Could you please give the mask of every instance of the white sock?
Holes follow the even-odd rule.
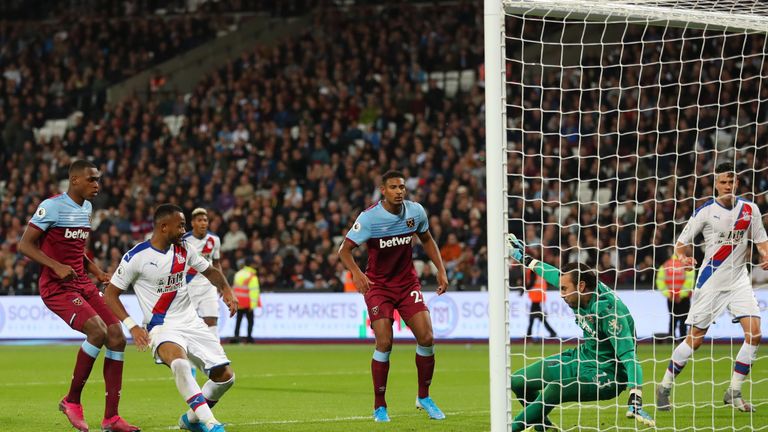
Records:
[[[176,359],[171,364],[171,369],[175,378],[176,385],[179,392],[190,407],[198,421],[205,423],[207,425],[218,423],[214,417],[206,401],[198,384],[191,373],[191,363],[186,359]]]
[[[735,391],[740,391],[743,383],[746,379],[751,367],[752,362],[756,359],[756,354],[758,347],[744,342],[739,351],[736,357],[730,387]]]
[[[218,340],[220,340],[220,338],[217,325],[212,325],[214,326],[209,326],[208,328],[216,338]]]
[[[673,385],[675,377],[680,373],[687,363],[694,351],[684,340],[683,342],[679,344],[673,352],[671,360],[662,380],[661,385],[666,388],[669,388]]]
[[[234,373],[233,375],[229,380],[222,382],[216,382],[209,380],[205,383],[202,389],[203,394],[207,400],[215,402],[219,401],[222,396],[233,386],[235,379]]]
[[[234,375],[228,381],[222,382],[216,382],[209,380],[205,383],[202,389],[202,393],[211,409],[232,386],[235,379]],[[186,413],[191,422],[199,421],[196,414],[191,409]]]

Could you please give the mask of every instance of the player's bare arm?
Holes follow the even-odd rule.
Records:
[[[678,257],[678,259],[682,262],[684,266],[689,267],[694,267],[697,263],[694,257],[687,255],[687,250],[688,246],[678,241],[675,245],[675,253]]]
[[[109,283],[104,293],[104,301],[116,317],[128,327],[138,351],[145,351],[149,345],[150,339],[147,330],[137,324],[131,319],[124,306],[119,298],[123,291],[112,284]]]
[[[427,255],[437,268],[438,271],[437,276],[437,294],[440,295],[447,291],[448,285],[448,280],[446,271],[437,245],[430,232],[428,230],[423,233],[418,234],[419,238],[423,245]]]
[[[87,271],[95,276],[99,282],[107,283],[111,280],[111,275],[103,271],[84,253],[84,262],[86,271]]]
[[[219,271],[223,273],[222,267],[221,264],[220,259],[213,259],[212,262],[212,266],[219,270]]]
[[[42,251],[39,246],[39,240],[43,232],[37,229],[27,226],[23,234],[19,244],[19,251],[23,254],[41,265],[47,266],[53,270],[60,279],[67,281],[77,277],[77,274],[71,266],[63,264],[51,258]]]
[[[369,290],[371,283],[367,276],[362,271],[357,264],[352,254],[352,250],[357,247],[353,242],[344,240],[338,251],[339,258],[344,265],[352,274],[353,282],[360,293],[364,294]]]
[[[759,266],[764,270],[768,270],[768,241],[764,242],[756,243],[757,248],[760,255],[760,261]]]
[[[216,287],[221,295],[224,302],[227,306],[230,313],[230,317],[234,316],[237,311],[237,302],[234,297],[233,291],[220,269],[210,265],[205,271],[201,273],[204,276]]]

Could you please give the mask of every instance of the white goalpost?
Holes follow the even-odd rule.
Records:
[[[527,311],[531,302],[525,294],[521,269],[507,260],[503,236],[509,231],[524,241],[533,257],[557,266],[576,261],[588,264],[626,303],[634,319],[644,380],[644,408],[656,419],[656,429],[669,431],[730,430],[752,431],[768,430],[768,367],[762,347],[742,391],[756,408],[756,412],[739,412],[723,404],[723,393],[729,384],[736,354],[744,336],[740,326],[724,314],[711,326],[704,343],[675,382],[671,411],[657,411],[654,396],[678,340],[666,337],[670,315],[665,298],[656,288],[657,271],[672,255],[672,247],[695,209],[714,197],[714,167],[724,162],[733,163],[740,185],[738,195],[757,204],[768,223],[768,2],[753,0],[584,0],[484,0],[485,88],[489,310],[490,423],[492,432],[508,431],[521,408],[510,388],[511,372],[575,345],[582,332],[552,286],[542,308],[559,337],[550,338],[535,326],[532,336],[518,318],[510,319],[510,311]],[[627,392],[614,400],[559,405],[549,416],[561,430],[638,430],[644,428],[625,417]],[[749,268],[763,316],[762,329],[768,334],[765,310],[768,299],[768,274],[759,271],[757,251],[753,251]],[[691,249],[700,264],[705,246],[699,236]]]

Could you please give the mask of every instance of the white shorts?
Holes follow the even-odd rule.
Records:
[[[217,289],[202,275],[196,275],[194,279],[187,286],[188,292],[194,309],[200,317],[219,317],[219,297]]]
[[[156,325],[149,333],[151,341],[151,349],[157,363],[163,363],[156,353],[158,348],[162,343],[170,342],[178,345],[184,349],[190,360],[207,374],[214,368],[230,364],[230,360],[227,357],[219,340],[202,320],[198,319],[192,322],[187,322],[180,326]]]
[[[760,317],[761,313],[750,280],[746,277],[740,277],[732,286],[732,290],[722,291],[715,290],[706,284],[700,289],[694,290],[692,304],[685,324],[694,326],[700,329],[707,329],[727,308],[734,319],[750,316]]]

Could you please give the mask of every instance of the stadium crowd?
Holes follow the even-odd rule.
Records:
[[[481,108],[483,96],[478,86],[451,99],[427,75],[434,70],[477,69],[483,57],[479,7],[464,4],[454,7],[432,7],[422,15],[405,6],[385,10],[373,32],[370,8],[343,14],[333,8],[316,13],[313,29],[274,48],[256,47],[200,81],[190,96],[144,102],[134,99],[106,107],[100,116],[84,115],[63,137],[35,143],[32,121],[16,121],[23,109],[3,104],[3,171],[0,265],[4,274],[1,293],[34,293],[36,268],[17,254],[17,242],[37,202],[61,190],[68,164],[75,158],[91,158],[103,171],[102,192],[95,198],[91,252],[103,267],[114,268],[122,253],[150,233],[152,206],[167,201],[179,203],[187,212],[200,205],[212,211],[211,230],[222,237],[222,265],[229,275],[246,261],[257,260],[263,289],[343,289],[343,269],[334,251],[356,214],[377,200],[376,177],[391,167],[404,170],[412,199],[422,202],[431,216],[432,229],[456,284],[483,285],[485,252],[484,161]],[[162,120],[165,115],[184,115],[186,120],[176,137]],[[422,276],[427,284],[434,279],[427,266]],[[425,26],[421,16],[431,16]]]
[[[364,6],[343,12],[330,8],[315,10],[311,29],[272,48],[256,46],[200,80],[190,95],[126,100],[85,116],[61,138],[34,141],[35,111],[30,109],[50,85],[30,85],[24,77],[17,86],[6,76],[0,112],[3,146],[0,180],[0,294],[34,292],[37,269],[15,251],[26,222],[39,201],[63,189],[67,166],[74,158],[91,158],[103,171],[102,192],[95,199],[91,252],[104,267],[114,268],[122,253],[150,233],[152,206],[169,200],[189,211],[201,205],[212,213],[210,229],[222,237],[222,267],[230,277],[245,262],[257,262],[263,289],[344,289],[345,273],[334,252],[357,213],[378,200],[377,177],[392,167],[404,171],[411,199],[422,203],[456,289],[484,287],[486,262],[484,141],[481,10],[477,5],[466,2],[414,12],[409,5],[376,11]],[[651,288],[655,269],[670,256],[670,247],[695,207],[712,195],[712,168],[717,158],[736,158],[743,193],[768,213],[766,194],[768,179],[759,161],[768,160],[766,137],[764,104],[768,88],[759,87],[761,36],[704,39],[690,29],[681,44],[682,30],[630,29],[621,43],[607,45],[603,54],[585,51],[582,62],[595,67],[542,67],[522,66],[514,43],[510,43],[508,79],[523,86],[509,86],[508,175],[510,230],[525,239],[532,253],[555,265],[576,259],[598,267],[602,280],[611,285]],[[480,78],[472,87],[449,98],[440,82],[431,79],[431,71],[478,70]],[[510,20],[507,32],[535,39],[542,29]],[[162,120],[168,115],[185,116],[177,135]],[[417,266],[425,284],[435,282],[429,266]],[[513,267],[512,285],[522,285],[520,270]],[[423,250],[416,248],[417,262],[425,258]],[[748,60],[737,65],[742,49]]]
[[[92,118],[102,117],[108,87],[214,38],[219,25],[216,16],[199,13],[163,17],[154,15],[102,18],[97,15],[63,15],[54,20],[36,21],[0,20],[0,69],[3,75],[3,84],[0,88],[0,99],[5,102],[2,111],[3,123],[29,123],[35,128],[41,128],[47,119],[64,119],[76,110],[86,113]],[[5,151],[20,150],[12,147]]]
[[[765,217],[768,212],[768,172],[763,161],[768,160],[768,89],[760,85],[765,72],[764,53],[765,35],[728,34],[658,27],[628,26],[622,37],[595,50],[584,49],[577,61],[535,49],[526,51],[542,54],[537,58],[527,57],[525,66],[517,53],[509,52],[512,80],[523,84],[509,87],[511,125],[507,137],[511,145],[508,162],[511,167],[509,203],[510,214],[523,216],[512,221],[511,232],[524,233],[528,245],[548,263],[564,263],[577,260],[597,267],[602,281],[610,285],[653,287],[654,270],[672,254],[672,247],[694,209],[713,197],[714,165],[734,161],[740,183],[738,195],[757,203]],[[530,43],[543,40],[541,26],[527,24],[522,31],[520,20],[512,22]],[[695,248],[698,262],[702,262],[703,248]]]

